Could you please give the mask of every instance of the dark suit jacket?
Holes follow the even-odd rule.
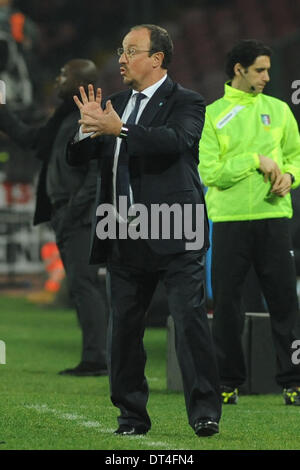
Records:
[[[139,175],[140,181],[140,202],[150,209],[151,204],[190,204],[193,209],[193,225],[195,229],[195,204],[205,204],[198,171],[198,147],[203,127],[205,114],[205,107],[203,98],[196,92],[186,89],[175,83],[168,77],[155,93],[144,109],[137,125],[128,125],[129,131],[126,141],[127,151],[130,157],[129,165],[131,174]],[[70,143],[67,154],[68,161],[72,165],[80,164],[87,156],[98,158],[99,170],[96,199],[97,205],[111,202],[112,174],[115,140],[114,136],[105,136],[98,139],[85,139],[77,143]],[[163,254],[172,254],[184,252],[186,248],[186,240],[184,236],[180,240],[172,238],[168,240],[161,239],[155,240],[147,239],[148,244],[155,252]],[[95,231],[98,220],[95,214],[92,231],[91,262],[96,263],[105,261],[110,245],[107,240],[101,240],[97,238]],[[132,91],[124,91],[111,96],[112,105],[121,117]],[[205,236],[203,251],[209,246],[207,216],[205,210],[204,227]]]
[[[46,191],[46,178],[52,150],[55,145],[60,149],[63,155],[69,141],[77,130],[78,126],[79,113],[76,108],[74,102],[64,102],[44,126],[36,127],[31,127],[22,122],[6,105],[0,106],[0,128],[14,141],[24,148],[29,148],[34,150],[37,158],[42,161],[42,165],[38,179],[36,205],[34,217],[34,225],[51,220],[52,206]],[[95,200],[97,167],[96,162],[89,162],[87,159],[80,167],[76,168],[69,167],[69,170],[76,184],[69,195],[69,199],[67,211],[65,212],[66,224],[73,227],[77,224],[80,225],[91,223],[92,209]]]

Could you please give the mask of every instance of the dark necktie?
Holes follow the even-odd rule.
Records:
[[[130,190],[130,186],[129,163],[129,156],[126,150],[126,146],[124,141],[122,141],[120,148],[118,160],[117,172],[116,181],[116,198],[117,208],[119,208],[119,196],[127,196],[127,209],[131,206]],[[134,107],[125,124],[135,124],[141,101],[146,98],[146,94],[141,93],[136,94],[135,103]]]

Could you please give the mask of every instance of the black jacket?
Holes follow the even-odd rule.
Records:
[[[129,131],[126,141],[130,161],[129,165],[131,174],[139,175],[140,181],[140,202],[144,204],[150,213],[151,204],[189,204],[192,208],[191,218],[195,230],[195,211],[196,205],[205,205],[198,169],[199,158],[198,153],[198,147],[203,127],[205,114],[205,107],[203,98],[196,92],[186,89],[175,83],[168,77],[151,98],[136,125],[128,125]],[[96,201],[96,205],[111,202],[112,173],[114,152],[115,138],[111,136],[106,136],[95,140],[87,139],[77,143],[70,143],[67,155],[69,163],[73,165],[78,165],[88,158],[98,158],[98,179]],[[147,239],[148,243],[155,252],[163,254],[172,254],[186,251],[186,238],[176,239],[171,234],[171,239]],[[100,240],[96,234],[96,227],[99,219],[95,215],[92,228],[91,263],[97,263],[105,261],[110,244],[106,240]],[[112,105],[121,117],[132,91],[124,91],[111,96]],[[207,215],[205,210],[203,223],[204,237],[203,251],[209,246]]]

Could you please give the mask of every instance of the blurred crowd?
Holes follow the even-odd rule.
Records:
[[[288,102],[299,122],[299,109],[290,102],[289,95],[292,81],[298,78],[297,72],[300,68],[298,49],[299,45],[299,29],[297,21],[300,11],[300,4],[291,0],[267,0],[263,2],[256,0],[188,0],[184,3],[180,0],[161,0],[157,2],[150,0],[131,0],[127,2],[120,0],[87,0],[84,4],[78,0],[0,0],[0,27],[2,35],[10,31],[11,25],[7,9],[24,16],[24,35],[22,36],[22,18],[17,16],[14,28],[18,45],[18,75],[13,68],[10,79],[20,76],[18,93],[13,92],[15,101],[10,102],[26,122],[36,124],[45,122],[58,103],[53,85],[62,65],[75,56],[93,60],[100,69],[99,81],[106,95],[120,88],[121,84],[115,50],[120,44],[120,38],[130,25],[146,22],[157,23],[167,27],[174,40],[175,54],[170,73],[174,79],[203,94],[208,104],[221,93],[225,79],[223,68],[225,53],[235,41],[242,37],[257,37],[264,40],[276,49],[272,61],[272,80],[266,91]],[[40,163],[29,155],[24,159],[24,151],[1,133],[0,138],[0,179],[12,182],[34,182]],[[9,78],[6,74],[6,48],[0,38],[0,79],[9,82]],[[298,195],[295,190],[295,212],[299,211],[297,205]],[[20,68],[20,63],[24,59],[26,67]],[[280,46],[275,42],[282,39]]]

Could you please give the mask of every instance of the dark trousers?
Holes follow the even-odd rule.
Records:
[[[176,351],[183,378],[185,400],[189,423],[193,428],[196,418],[207,417],[219,422],[221,411],[219,382],[214,351],[205,308],[204,283],[204,263],[202,254],[190,252],[169,256],[160,256],[151,251],[143,240],[124,240],[119,252],[116,248],[118,242],[114,242],[114,248],[108,264],[108,288],[110,295],[110,317],[108,333],[108,363],[110,376],[111,398],[114,405],[120,409],[119,424],[144,424],[148,429],[152,425],[146,409],[149,391],[145,373],[146,354],[143,344],[146,312],[159,279],[163,280],[166,290],[169,310],[174,319]],[[124,244],[131,247],[127,252],[132,254],[127,258],[122,256]]]
[[[64,210],[62,209],[55,214],[52,219],[52,223],[56,236],[56,240],[66,273],[67,282],[70,295],[75,307],[79,324],[82,332],[82,347],[81,360],[87,362],[92,362],[97,364],[102,368],[106,368],[107,362],[106,346],[107,336],[107,305],[105,284],[101,287],[99,279],[99,266],[93,265],[89,265],[89,253],[91,226],[87,225],[82,226],[66,225],[64,218]]]
[[[251,221],[213,223],[212,256],[212,283],[214,307],[213,324],[213,338],[215,343],[221,379],[222,384],[234,387],[241,385],[246,379],[246,370],[241,340],[244,321],[244,315],[241,310],[241,304],[243,283],[252,264],[256,273],[269,310],[273,338],[277,359],[277,368],[276,381],[280,386],[300,385],[300,366],[294,365],[291,359],[293,350],[291,348],[293,341],[300,338],[298,302],[296,288],[296,276],[294,259],[289,229],[289,220],[284,218]]]

